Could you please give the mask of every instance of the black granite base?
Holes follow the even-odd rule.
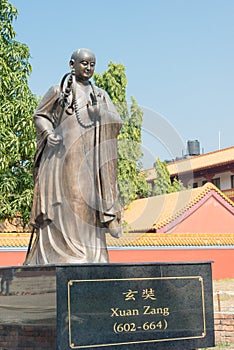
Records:
[[[0,302],[0,350],[28,349],[32,350],[105,349],[133,350],[164,349],[190,349],[210,347],[214,346],[214,329],[211,266],[211,262],[199,262],[197,263],[159,263],[125,264],[97,264],[28,266],[5,268],[0,268],[1,287]]]

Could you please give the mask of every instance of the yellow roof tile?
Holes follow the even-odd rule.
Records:
[[[122,237],[118,239],[114,238],[108,234],[107,237],[107,243],[108,247],[162,247],[169,246],[173,247],[186,246],[234,246],[234,233],[222,233],[218,234],[206,233],[160,233],[129,233],[125,232]],[[27,247],[29,242],[30,237],[30,233],[0,233],[0,247],[6,247],[4,248],[15,247]]]
[[[214,191],[224,198],[233,207],[234,203],[227,197],[215,186],[211,183],[206,183],[204,186],[188,190],[141,199],[133,201],[125,211],[124,215],[124,219],[127,223],[127,230],[130,232],[145,232],[159,229],[177,218],[197,203],[211,191]]]
[[[27,247],[29,242],[30,237],[30,233],[0,233],[0,247]]]
[[[221,247],[224,246],[234,246],[234,233],[226,233],[218,234],[208,233],[204,234],[184,233],[140,233],[124,233],[122,237],[118,239],[113,238],[108,233],[107,238],[107,243],[109,247],[169,247],[192,246],[208,246],[206,247],[213,246]]]

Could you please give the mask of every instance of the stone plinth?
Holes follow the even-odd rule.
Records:
[[[210,347],[214,345],[214,329],[211,266],[211,262],[200,262],[196,263],[153,263],[131,264],[97,264],[28,266],[5,268],[0,269],[2,291],[0,297],[0,349],[8,350],[25,349],[35,350],[102,349],[136,350],[161,349],[190,349]]]

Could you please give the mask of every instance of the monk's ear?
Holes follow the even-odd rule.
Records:
[[[71,59],[69,63],[71,68],[73,68],[74,64],[74,59]]]

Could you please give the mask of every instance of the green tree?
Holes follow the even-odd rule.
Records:
[[[131,201],[138,197],[143,197],[149,195],[149,187],[145,179],[144,174],[140,173],[142,166],[141,160],[142,156],[141,145],[141,132],[143,113],[137,104],[136,100],[131,96],[131,105],[129,111],[126,98],[126,90],[127,82],[124,65],[110,62],[106,71],[102,74],[94,73],[94,80],[96,85],[108,92],[109,96],[115,104],[118,111],[122,119],[123,125],[118,140],[118,179],[121,203],[126,206]]]
[[[32,170],[33,158],[35,151],[35,132],[32,119],[32,115],[37,103],[36,97],[31,92],[28,85],[28,79],[31,72],[31,66],[29,62],[30,54],[27,46],[15,40],[16,34],[13,27],[13,22],[17,17],[17,9],[12,6],[8,0],[1,0],[0,5],[0,73],[1,77],[0,86],[0,218],[2,219],[14,217],[21,213],[25,222],[28,221],[33,190]]]
[[[154,182],[154,195],[158,195],[170,193],[179,191],[187,189],[186,188],[181,181],[176,178],[174,178],[173,182],[171,182],[170,175],[166,163],[166,161],[162,162],[158,157],[155,163],[156,180],[155,178]]]

